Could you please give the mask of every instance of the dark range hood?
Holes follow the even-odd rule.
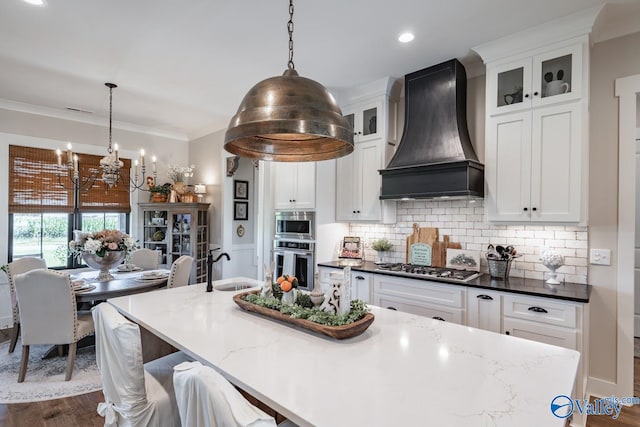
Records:
[[[466,88],[467,82],[465,69],[458,60],[454,59],[410,74],[405,76],[405,121],[402,139],[387,168],[379,171],[382,177],[381,199],[457,197],[484,197],[484,165],[479,163],[470,140],[466,118]]]

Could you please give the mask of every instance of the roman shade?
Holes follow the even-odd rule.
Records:
[[[57,174],[59,170],[56,153],[51,149],[47,149],[9,145],[9,213],[37,213],[60,212],[73,213],[74,209],[74,190],[68,177],[63,175],[60,179],[65,186],[60,186]],[[130,212],[130,194],[126,186],[121,183],[116,187],[109,189],[102,181],[96,180],[91,187],[79,191],[78,198],[78,207],[81,212]],[[81,154],[78,160],[79,173],[81,178],[91,176],[100,172],[100,164],[101,156]],[[121,159],[124,163],[121,173],[128,177],[130,173],[130,160]]]

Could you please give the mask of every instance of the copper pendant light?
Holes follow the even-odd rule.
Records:
[[[299,76],[295,69],[293,61],[293,0],[290,0],[288,28],[289,38],[289,57],[288,68],[282,76],[272,77],[258,83],[246,94],[235,115],[231,120],[225,135],[225,149],[233,154],[254,159],[289,162],[317,161],[341,157],[353,152],[353,131],[341,111],[334,98],[324,86],[310,79]]]

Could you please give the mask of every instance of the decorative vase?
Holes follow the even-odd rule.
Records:
[[[564,265],[564,257],[558,252],[554,250],[547,250],[542,253],[540,259],[543,265],[550,270],[549,278],[546,282],[547,284],[556,285],[562,283],[557,279],[558,275],[556,271],[558,269]]]
[[[184,195],[186,190],[184,182],[178,181],[179,182],[175,182],[172,186],[172,189],[175,190],[178,195],[180,196]]]
[[[287,292],[283,292],[281,300],[282,304],[293,305],[295,302],[297,298],[297,293],[296,289],[291,289],[291,290]]]
[[[126,255],[124,251],[107,251],[103,257],[101,257],[93,253],[84,252],[82,256],[83,259],[88,266],[99,271],[99,275],[94,279],[99,282],[112,280],[115,278],[110,274],[109,270],[122,262]]]
[[[151,196],[152,202],[157,203],[166,203],[168,198],[167,194],[159,193],[151,193]]]
[[[311,291],[310,296],[311,301],[314,305],[316,307],[320,306],[324,301],[325,297],[325,295],[318,280],[316,279],[313,290]]]
[[[376,265],[377,264],[384,264],[386,261],[386,251],[376,251],[377,257]]]

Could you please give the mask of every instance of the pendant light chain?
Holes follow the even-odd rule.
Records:
[[[109,87],[110,93],[110,97],[109,118],[109,136],[108,153],[111,155],[113,151],[112,146],[112,95],[113,85],[112,85],[110,86]]]
[[[290,18],[287,24],[287,26],[289,37],[289,53],[288,70],[294,70],[295,68],[293,60],[293,37],[292,39],[294,29],[293,16],[294,11],[293,0],[290,0],[289,11]]]

